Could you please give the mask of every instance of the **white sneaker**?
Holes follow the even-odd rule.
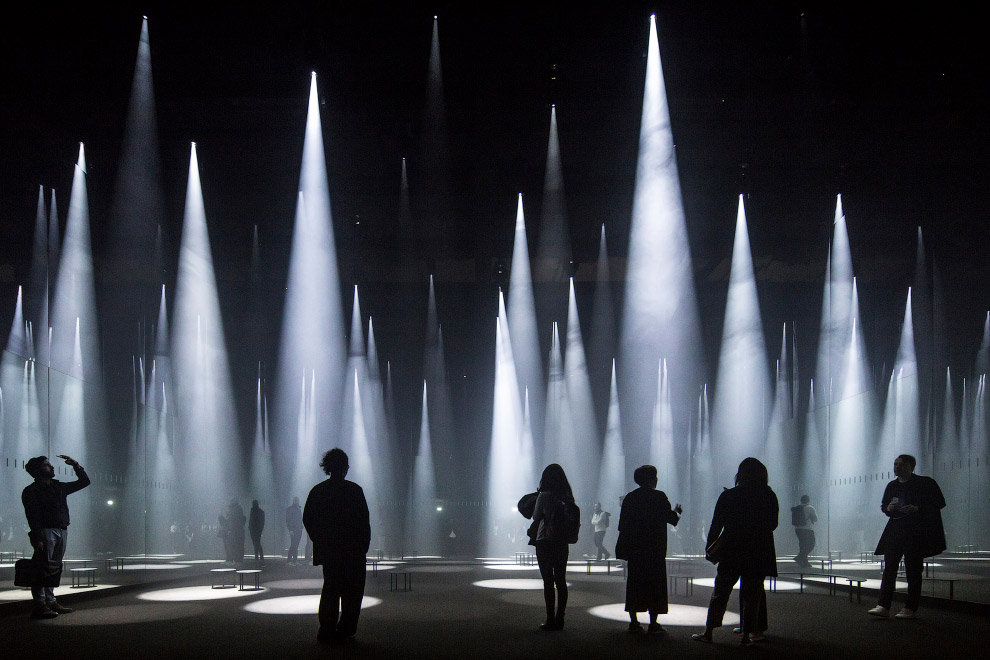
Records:
[[[917,619],[916,611],[906,608],[904,608],[894,616],[899,619]]]
[[[889,616],[889,608],[879,605],[878,605],[868,611],[868,614],[879,617],[886,618]]]

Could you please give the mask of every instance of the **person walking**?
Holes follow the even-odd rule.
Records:
[[[773,534],[778,524],[779,504],[776,496],[768,484],[767,467],[754,457],[748,457],[740,463],[733,488],[724,490],[718,498],[707,538],[708,559],[717,565],[717,574],[709,605],[705,632],[692,635],[693,640],[712,643],[714,629],[720,627],[733,588],[740,579],[742,646],[767,641],[763,634],[768,628],[764,582],[767,576],[777,576],[776,557]]]
[[[602,509],[601,503],[595,503],[594,507],[594,511],[591,522],[594,532],[594,542],[597,552],[596,560],[609,559],[611,555],[605,547],[603,543],[604,537],[610,523],[610,513]]]
[[[648,612],[650,620],[647,629],[650,634],[663,633],[664,629],[658,621],[658,615],[668,613],[667,577],[666,573],[667,525],[677,526],[683,509],[679,503],[672,508],[664,491],[657,490],[658,474],[657,468],[651,465],[642,465],[634,471],[633,480],[639,487],[626,495],[623,500],[618,527],[619,534],[616,544],[616,557],[625,560],[627,571],[625,609],[630,617],[629,632],[637,632],[643,629],[637,618],[637,612]]]
[[[881,510],[889,518],[874,554],[885,557],[878,605],[867,612],[874,616],[888,618],[900,563],[903,558],[908,586],[906,603],[894,618],[915,620],[921,593],[924,558],[939,554],[947,549],[941,511],[947,504],[935,479],[915,474],[916,460],[912,455],[903,454],[895,458],[893,467],[895,479],[887,484],[881,502]]]
[[[320,627],[316,638],[322,643],[341,644],[353,638],[356,633],[365,586],[366,574],[365,562],[371,539],[370,517],[367,502],[362,488],[356,483],[344,480],[349,468],[348,456],[342,449],[334,448],[325,454],[320,465],[329,478],[313,487],[309,494],[303,512],[303,524],[313,543],[313,565],[322,565],[324,581],[318,612]]]
[[[810,496],[806,494],[801,496],[799,504],[792,508],[792,521],[799,544],[799,551],[794,560],[797,565],[804,567],[811,567],[808,557],[815,547],[816,540],[814,526],[818,519],[816,510],[810,503]]]

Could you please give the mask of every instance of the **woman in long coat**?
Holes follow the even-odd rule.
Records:
[[[658,481],[657,468],[651,465],[644,465],[634,470],[634,480],[639,487],[626,495],[623,499],[618,528],[619,535],[616,544],[616,557],[627,561],[626,601],[625,608],[630,618],[629,631],[643,630],[637,619],[637,612],[648,611],[650,618],[648,630],[651,634],[663,632],[663,628],[657,621],[658,615],[668,613],[667,578],[666,574],[667,524],[677,526],[682,510],[680,504],[672,508],[666,494],[656,489]]]
[[[734,586],[741,579],[740,593],[742,626],[742,644],[747,645],[765,640],[762,634],[767,628],[766,600],[764,586],[766,576],[777,576],[776,557],[773,535],[778,523],[779,504],[776,495],[769,487],[767,467],[755,458],[748,457],[739,464],[735,487],[722,492],[716,504],[706,546],[710,548],[720,535],[724,536],[719,556],[711,560],[717,561],[717,572],[714,589],[710,600],[705,632],[691,636],[696,640],[711,643],[713,630],[721,625],[727,604]]]

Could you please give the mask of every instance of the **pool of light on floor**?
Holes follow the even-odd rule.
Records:
[[[259,614],[280,615],[310,615],[318,613],[320,594],[304,595],[262,599],[248,604],[242,608],[246,611]],[[381,599],[365,596],[362,601],[361,608],[365,609],[381,604]]]
[[[266,590],[240,590],[234,587],[222,588],[213,588],[208,585],[157,590],[143,593],[136,597],[142,600],[162,602],[216,600],[256,595]]]
[[[670,604],[668,613],[659,615],[658,622],[665,626],[693,626],[704,627],[707,619],[707,607],[676,604]],[[614,603],[593,607],[588,610],[589,614],[601,618],[628,623],[629,615],[624,608],[624,603]],[[723,625],[734,626],[739,624],[739,614],[727,610],[723,619]]]

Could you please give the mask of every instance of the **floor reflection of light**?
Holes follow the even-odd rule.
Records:
[[[255,590],[243,591],[233,588],[215,588],[207,586],[196,586],[167,589],[141,593],[137,597],[142,600],[161,602],[184,601],[214,600],[232,598],[254,595],[261,592]]]
[[[172,570],[176,569],[189,568],[189,564],[173,564],[125,564],[122,568],[122,570],[134,571],[137,570]]]
[[[193,565],[200,564],[221,564],[225,563],[225,560],[217,559],[194,559],[192,560],[183,560],[177,563]]]
[[[56,597],[79,593],[115,588],[119,586],[114,584],[98,584],[94,587],[76,588],[67,585],[63,585],[55,589],[55,593]],[[31,593],[30,589],[10,589],[0,591],[0,602],[5,601],[31,600]]]
[[[881,579],[867,579],[862,582],[862,588],[868,589],[879,590],[881,585]],[[828,579],[824,577],[809,576],[805,576],[805,581],[823,585],[828,584]],[[897,581],[894,588],[898,590],[903,590],[907,589],[907,583],[902,581]],[[840,586],[847,586],[845,585],[840,582]],[[778,590],[780,584],[778,581]]]
[[[801,589],[799,583],[783,580],[777,580],[775,590],[778,591],[788,591]],[[693,581],[695,586],[714,588],[715,578],[697,578]],[[764,585],[766,590],[770,592],[770,583],[768,579]],[[739,590],[741,582],[737,581],[733,588],[735,590]],[[806,574],[804,580],[811,579]]]
[[[301,590],[308,589],[322,589],[323,585],[323,580],[319,578],[313,578],[311,579],[294,579],[273,581],[264,583],[264,587],[275,589],[297,589]]]
[[[83,606],[78,606],[72,616],[61,616],[51,622],[52,625],[89,626],[116,625],[136,623],[153,622],[199,616],[205,613],[208,609],[204,605],[181,603],[161,603],[157,604],[137,605],[132,604],[119,606],[90,608]]]
[[[473,582],[473,586],[492,589],[525,590],[543,590],[543,583],[541,579],[491,579]]]
[[[282,597],[259,600],[245,605],[243,609],[253,613],[282,615],[317,614],[320,600],[320,594]],[[362,601],[361,608],[365,609],[381,604],[381,599],[365,596]]]
[[[668,613],[659,616],[657,621],[666,626],[705,626],[707,617],[707,607],[686,605],[670,604]],[[628,622],[629,618],[628,612],[625,611],[623,602],[591,607],[588,611],[593,616],[610,620]],[[739,615],[733,612],[726,611],[722,626],[736,626],[739,622]]]
[[[494,570],[507,571],[529,571],[538,570],[538,565],[499,564],[486,564],[485,568]]]

